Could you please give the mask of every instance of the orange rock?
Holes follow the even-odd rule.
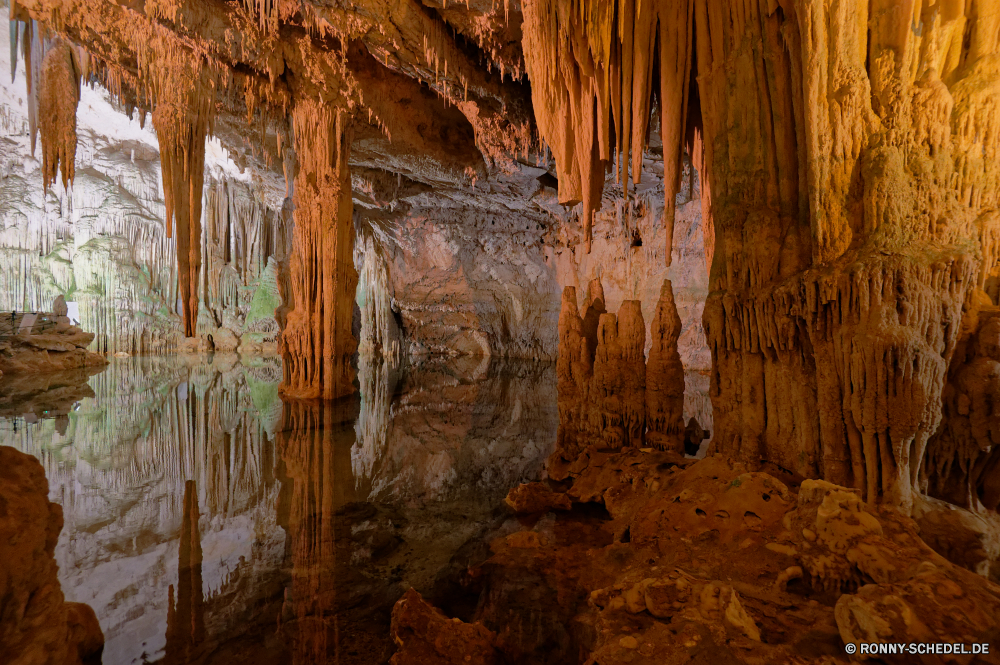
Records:
[[[63,522],[61,506],[48,501],[48,485],[41,464],[34,458],[7,446],[0,446],[0,544],[0,559],[5,563],[0,570],[0,597],[5,599],[0,610],[0,650],[5,662],[71,665],[102,651],[104,639],[92,609],[73,603],[66,603],[58,579],[54,551]]]
[[[646,420],[649,431],[664,435],[654,439],[658,448],[683,452],[685,432],[683,419],[684,385],[684,370],[677,348],[677,342],[681,329],[681,322],[674,303],[672,285],[669,279],[664,281],[651,328],[652,344],[646,369],[646,393],[645,398]]]
[[[535,482],[520,485],[509,492],[504,502],[517,514],[534,514],[546,512],[553,510],[569,510],[572,504],[570,500],[565,494],[554,492],[542,483]]]
[[[395,605],[392,612],[392,636],[400,650],[389,661],[394,665],[491,665],[500,661],[494,644],[495,634],[478,623],[466,624],[457,619],[450,620],[439,610],[429,604],[411,587]]]

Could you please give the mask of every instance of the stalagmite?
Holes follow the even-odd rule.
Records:
[[[291,258],[292,304],[282,336],[282,353],[285,363],[282,391],[289,397],[333,399],[353,392],[354,371],[349,362],[357,346],[352,330],[354,298],[358,279],[353,256],[354,233],[350,174],[348,163],[351,135],[347,113],[320,102],[309,100],[299,102],[293,112],[295,149],[299,165],[294,187],[295,225]]]
[[[556,368],[559,418],[559,427],[557,433],[556,451],[549,463],[549,475],[562,480],[561,471],[556,470],[560,463],[574,460],[582,450],[582,440],[581,427],[593,362],[587,360],[587,343],[582,332],[583,322],[577,310],[576,288],[568,285],[563,291],[559,322],[559,354]]]
[[[646,368],[646,390],[645,394],[646,422],[648,427],[647,442],[664,450],[682,451],[685,437],[685,428],[683,418],[684,394],[684,369],[676,346],[682,325],[674,302],[671,280],[664,280],[656,310],[651,326],[652,343]]]
[[[211,131],[215,113],[215,83],[198,58],[185,53],[167,50],[155,65],[153,122],[159,143],[166,217],[167,238],[172,236],[172,221],[176,228],[178,272],[180,298],[183,304],[184,333],[187,338],[196,335],[200,299],[198,287],[202,264],[202,228],[201,223],[206,137]]]
[[[56,39],[45,55],[42,65],[42,74],[39,83],[39,105],[43,111],[40,115],[39,123],[43,157],[43,179],[45,190],[55,181],[57,171],[61,171],[63,189],[73,181],[77,145],[76,120],[77,108],[80,98],[80,76],[74,65],[72,48],[62,40]]]

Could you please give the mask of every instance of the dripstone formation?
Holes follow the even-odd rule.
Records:
[[[209,352],[280,355],[287,425],[282,454],[296,485],[293,527],[324,554],[336,551],[315,515],[329,515],[305,462],[321,453],[334,399],[387,391],[389,368],[443,355],[481,361],[557,361],[559,428],[546,470],[549,485],[517,490],[507,501],[515,512],[544,515],[493,540],[490,559],[464,581],[484,594],[468,621],[450,621],[414,590],[395,611],[396,662],[546,662],[837,662],[845,642],[990,640],[997,635],[1000,499],[1000,12],[995,0],[358,0],[9,0],[11,72],[25,87],[4,91],[0,111],[0,268],[0,298],[11,313],[9,334],[0,335],[0,370],[76,369],[102,362],[94,353]],[[295,572],[295,585],[323,598],[287,601],[298,627],[334,608],[330,576]],[[542,587],[560,602],[528,621],[509,589]],[[389,402],[358,428],[374,450]],[[58,293],[49,331],[17,311],[46,309]],[[316,553],[302,545],[295,559],[306,569]],[[117,118],[95,133],[100,108]],[[313,635],[299,653],[323,651]],[[69,323],[70,302],[88,325]],[[374,475],[371,449],[357,461]],[[710,436],[706,460],[690,462]]]

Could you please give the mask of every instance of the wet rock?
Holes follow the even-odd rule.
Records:
[[[543,513],[552,510],[569,510],[572,504],[570,499],[564,494],[555,492],[542,483],[534,482],[520,485],[509,492],[504,502],[517,514],[530,514]]]
[[[71,665],[100,653],[104,640],[93,611],[88,607],[66,603],[58,581],[54,550],[63,522],[61,507],[47,500],[48,486],[41,464],[32,457],[5,446],[0,446],[0,559],[4,564],[0,571],[0,648],[5,663]]]
[[[392,613],[392,636],[399,649],[390,662],[394,665],[491,665],[501,662],[494,644],[497,635],[479,623],[467,624],[457,619],[448,619],[443,613],[426,602],[412,587],[396,604]]]
[[[67,318],[50,313],[32,314],[0,313],[0,324],[10,332],[0,338],[0,371],[4,374],[15,374],[59,371],[101,366],[107,362],[103,356],[86,350],[94,339],[94,335],[69,324]]]

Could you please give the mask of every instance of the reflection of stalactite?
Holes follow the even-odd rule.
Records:
[[[336,551],[335,514],[337,509],[355,498],[349,451],[355,435],[352,425],[357,413],[357,401],[353,399],[316,403],[299,399],[285,404],[284,428],[279,436],[279,446],[292,487],[288,528],[293,566],[289,608],[294,619],[292,630],[294,663],[308,664],[326,661],[332,649],[336,655],[339,648],[337,625]]]
[[[202,573],[202,553],[199,523],[200,515],[195,481],[189,479],[185,484],[183,518],[180,539],[176,604],[174,597],[174,588],[170,586],[168,604],[167,635],[164,659],[166,663],[181,665],[191,661],[196,649],[204,641],[205,633],[204,600]]]
[[[352,331],[354,296],[358,277],[353,264],[353,230],[351,184],[348,163],[350,136],[347,113],[312,100],[299,102],[293,111],[295,150],[299,165],[295,186],[294,236],[291,263],[292,308],[282,335],[282,351],[285,372],[282,390],[290,397],[331,399],[352,393],[354,374],[349,361],[357,346]]]
[[[267,385],[260,381],[249,391],[240,366],[224,373],[211,366],[199,376],[165,359],[137,358],[113,361],[106,370],[89,378],[96,397],[84,400],[70,414],[65,436],[57,433],[55,420],[42,421],[16,432],[5,422],[0,430],[0,444],[10,445],[41,458],[52,487],[64,487],[63,505],[67,531],[107,517],[92,514],[95,508],[89,487],[99,487],[102,495],[131,497],[136,488],[163,487],[162,494],[176,497],[165,506],[155,499],[135,505],[125,502],[130,519],[153,523],[162,521],[177,523],[182,509],[178,502],[185,478],[195,479],[201,492],[199,503],[212,514],[237,515],[251,510],[266,496],[273,481],[273,442],[269,439],[263,418],[266,410],[268,417],[277,401],[277,376],[270,376],[271,400],[267,399]],[[76,459],[104,461],[98,466],[82,465],[78,470],[72,462]],[[74,458],[48,454],[49,450],[74,451]],[[87,474],[85,484],[76,479],[77,473]]]

